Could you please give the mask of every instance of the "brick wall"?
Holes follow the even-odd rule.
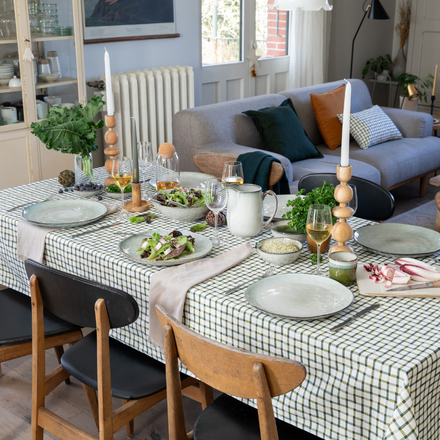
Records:
[[[278,56],[282,56],[286,54],[286,37],[287,15],[286,11],[279,11],[279,16],[278,15],[277,10],[268,10],[268,25],[267,48],[267,56],[270,57]],[[277,17],[279,17],[278,26],[278,36],[277,33]],[[269,0],[268,3],[272,4],[274,0]]]

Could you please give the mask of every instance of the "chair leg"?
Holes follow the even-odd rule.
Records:
[[[0,379],[2,377],[2,373],[1,364],[0,362]]]
[[[423,176],[422,178],[421,176],[420,182],[419,197],[423,198],[425,194],[426,185],[427,181],[427,176]]]
[[[98,430],[99,430],[99,419],[98,406],[98,402],[95,390],[84,384],[83,383],[83,387],[90,407],[94,418],[94,420]]]
[[[200,382],[199,387],[200,385],[201,400],[202,410],[205,410],[207,406],[211,404],[212,403],[214,399],[213,394],[213,388],[208,385],[202,382]]]
[[[55,349],[54,350],[59,364],[61,365],[61,358],[64,353],[64,349],[63,346],[57,346],[53,348]],[[67,378],[65,381],[65,383],[69,385],[71,382],[70,383],[70,378]]]
[[[134,436],[134,419],[131,419],[126,425],[126,429],[127,435],[129,438],[133,438]],[[127,400],[123,399],[123,404],[125,404],[129,402],[129,400]]]

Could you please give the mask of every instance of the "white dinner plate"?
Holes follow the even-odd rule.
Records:
[[[257,308],[275,315],[299,319],[314,319],[332,315],[343,310],[353,302],[353,294],[349,289],[333,279],[321,276],[305,274],[284,274],[265,278],[253,284],[246,289],[245,296],[249,303]]]
[[[197,188],[204,188],[207,180],[211,178],[216,178],[213,175],[196,172],[180,172],[180,185],[184,187]],[[155,176],[149,180],[149,184],[155,188],[156,188],[156,181]]]
[[[36,225],[55,228],[60,228],[75,227],[85,225],[93,222],[103,217],[107,212],[107,207],[103,204],[96,201],[81,199],[67,199],[63,200],[52,200],[35,204],[24,209],[22,214],[24,219]]]
[[[163,236],[169,234],[172,230],[154,230],[131,236],[122,240],[119,244],[119,251],[125,256],[139,263],[156,266],[173,266],[182,264],[202,258],[210,252],[212,248],[212,243],[210,239],[202,235],[191,232],[187,230],[180,230],[181,233],[186,236],[191,236],[195,239],[194,246],[195,252],[191,254],[182,256],[176,260],[170,260],[160,261],[148,260],[141,257],[135,253],[140,247],[144,238],[151,238],[152,234],[156,232]]]
[[[287,202],[294,199],[298,195],[294,194],[289,195],[277,195],[278,203],[278,208],[273,221],[283,220],[283,214],[284,214],[292,209],[287,206]],[[264,200],[263,205],[264,217],[268,219],[271,215],[274,207],[274,198],[271,196],[267,196]],[[304,197],[302,194],[300,197]]]

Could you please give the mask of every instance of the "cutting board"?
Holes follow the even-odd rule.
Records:
[[[384,284],[377,284],[369,279],[370,273],[365,270],[363,266],[366,263],[358,263],[356,276],[359,293],[365,296],[379,296],[402,297],[436,297],[440,298],[440,288],[428,288],[406,291],[397,291],[387,292],[385,288]],[[409,284],[420,284],[420,282],[410,281]],[[392,288],[398,287],[398,284],[393,284]]]

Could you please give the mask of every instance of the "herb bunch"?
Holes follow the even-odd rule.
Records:
[[[303,197],[295,197],[294,199],[287,202],[287,207],[293,208],[285,214],[283,214],[283,219],[291,221],[288,224],[292,230],[294,230],[300,233],[306,233],[306,225],[309,206],[313,204],[327,204],[331,209],[338,205],[334,197],[334,186],[325,181],[324,180],[322,187],[315,188]],[[298,192],[298,195],[303,195],[305,191],[304,188]],[[337,218],[332,215],[332,224],[336,222]]]

